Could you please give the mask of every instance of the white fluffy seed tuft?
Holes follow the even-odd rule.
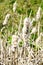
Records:
[[[10,16],[10,14],[7,14],[3,23],[3,25],[6,25]]]
[[[36,15],[36,20],[37,22],[40,18],[41,11],[41,7],[39,7],[37,12]]]
[[[15,12],[17,7],[17,3],[15,2],[13,5],[13,12]]]
[[[31,34],[33,34],[37,32],[37,28],[35,27],[34,27],[31,32]]]

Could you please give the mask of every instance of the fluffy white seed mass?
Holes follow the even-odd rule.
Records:
[[[31,34],[33,34],[37,32],[37,28],[35,27],[34,27],[31,32]]]
[[[3,25],[6,25],[10,16],[10,14],[7,14],[3,23]]]
[[[24,25],[22,31],[22,35],[24,42],[24,46],[26,44],[29,34],[29,28],[31,20],[30,18],[26,17],[24,20]]]
[[[16,35],[12,35],[12,44],[14,44],[15,48],[17,46],[18,36]]]
[[[22,30],[23,34],[27,34],[28,32],[31,20],[30,18],[26,17],[24,20],[24,25]]]
[[[39,7],[37,12],[36,15],[36,20],[37,22],[40,18],[41,11],[41,7]]]
[[[11,47],[11,51],[14,52],[15,52],[15,48],[13,44]]]
[[[12,35],[12,43],[11,48],[12,52],[15,52],[15,47],[17,47],[18,43],[18,36],[16,35]]]
[[[24,26],[26,26],[30,25],[31,19],[27,17],[24,19]]]
[[[33,18],[30,24],[31,26],[32,24],[35,20],[35,18]]]
[[[17,7],[17,3],[15,2],[13,5],[13,12],[15,12]]]

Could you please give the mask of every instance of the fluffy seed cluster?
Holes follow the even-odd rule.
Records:
[[[15,12],[17,7],[17,3],[15,2],[13,5],[13,12]]]
[[[26,42],[29,35],[29,27],[31,20],[30,18],[26,17],[24,20],[24,26],[22,30],[23,38],[24,42]]]
[[[7,14],[3,23],[3,25],[6,25],[10,16],[10,14]]]
[[[36,15],[36,20],[37,22],[40,18],[41,12],[41,7],[39,7],[37,12]]]

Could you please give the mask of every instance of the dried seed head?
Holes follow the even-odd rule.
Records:
[[[37,30],[35,26],[32,30],[31,34],[33,34],[37,32]]]
[[[36,15],[36,20],[37,22],[40,18],[41,11],[41,7],[39,7],[37,12]]]
[[[10,14],[7,14],[6,17],[8,20],[10,16]]]
[[[31,21],[31,19],[27,17],[24,19],[24,26],[29,26]]]
[[[13,44],[11,47],[11,51],[14,52],[15,52],[15,48]]]
[[[17,7],[17,3],[15,2],[13,5],[13,12],[15,12]]]
[[[18,36],[14,35],[12,35],[12,41],[17,42],[18,38]]]
[[[6,25],[10,16],[10,14],[7,14],[3,23],[3,25]]]
[[[14,47],[17,47],[18,43],[18,36],[14,35],[12,35],[12,45],[14,45]]]

